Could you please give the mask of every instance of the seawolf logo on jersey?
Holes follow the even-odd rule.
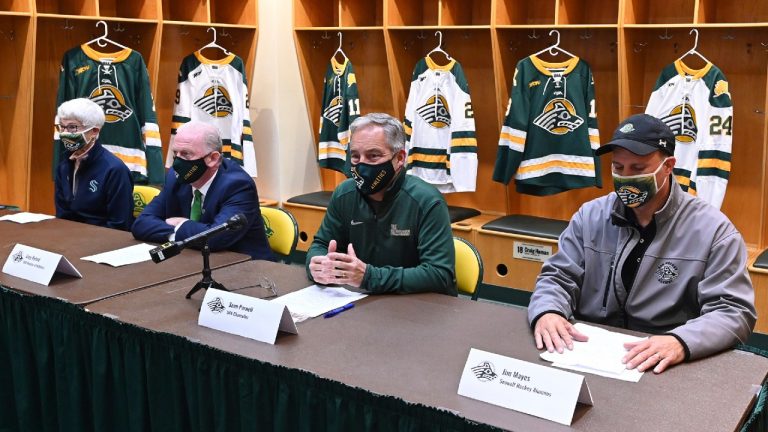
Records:
[[[327,119],[333,123],[337,127],[339,127],[340,119],[344,105],[343,100],[340,96],[336,96],[328,104],[323,111],[323,117]]]
[[[212,86],[207,89],[199,99],[195,100],[194,105],[213,117],[221,118],[229,116],[233,114],[234,110],[229,93],[223,86]]]
[[[557,98],[551,100],[544,108],[542,113],[534,120],[534,124],[542,128],[555,135],[564,135],[577,129],[580,125],[584,123],[584,119],[578,116],[572,103],[566,99],[561,98]]]
[[[444,96],[439,93],[428,98],[425,104],[416,109],[417,114],[427,123],[431,126],[438,129],[450,126],[451,122],[451,116],[448,104]]]
[[[661,118],[670,128],[674,132],[677,142],[689,143],[696,142],[698,131],[695,109],[688,103],[683,103],[673,108],[668,115]]]
[[[125,120],[131,116],[134,111],[125,104],[125,98],[118,88],[110,85],[102,85],[93,90],[90,95],[89,99],[101,106],[105,113],[105,121],[108,123],[114,123]]]

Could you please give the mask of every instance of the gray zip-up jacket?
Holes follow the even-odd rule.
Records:
[[[741,235],[724,214],[702,200],[683,192],[672,176],[671,193],[666,205],[655,214],[656,235],[640,262],[636,278],[630,291],[622,283],[621,270],[627,257],[640,239],[640,233],[625,217],[627,209],[613,193],[584,204],[574,216],[559,239],[559,251],[544,264],[529,305],[528,317],[532,327],[541,314],[555,312],[565,317],[646,332],[671,334],[681,342],[685,350],[686,360],[704,357],[746,341],[755,324],[754,292],[746,267],[746,249]]]

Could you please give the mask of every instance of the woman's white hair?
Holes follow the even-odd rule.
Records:
[[[64,119],[79,121],[86,128],[94,127],[101,128],[105,122],[105,113],[99,105],[87,98],[78,98],[64,102],[58,107],[57,114],[58,121],[60,122]]]

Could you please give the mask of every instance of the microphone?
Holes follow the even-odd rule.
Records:
[[[238,213],[229,218],[228,220],[221,224],[192,236],[182,241],[170,241],[150,250],[150,256],[156,264],[177,255],[186,247],[201,240],[210,238],[224,231],[230,230],[231,231],[238,230],[244,227],[248,221],[244,214]]]

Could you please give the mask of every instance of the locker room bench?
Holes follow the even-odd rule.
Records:
[[[756,251],[754,259],[750,259],[749,272],[752,281],[755,294],[755,305],[758,316],[758,320],[754,331],[768,334],[768,250]]]
[[[300,195],[290,198],[282,205],[293,214],[297,221],[299,228],[299,238],[297,246],[297,250],[306,252],[311,244],[313,240],[314,235],[318,230],[327,209],[333,191],[319,191]],[[479,210],[464,207],[454,206],[448,206],[449,216],[452,224],[481,214]]]
[[[508,215],[488,222],[477,230],[475,244],[483,259],[485,268],[483,283],[529,291],[533,291],[536,278],[544,261],[557,251],[557,244],[559,236],[568,225],[566,221],[523,215]]]

